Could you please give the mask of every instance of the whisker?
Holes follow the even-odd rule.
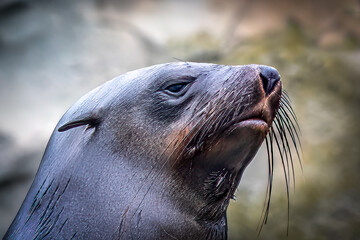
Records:
[[[274,142],[279,153],[282,165],[285,181],[287,201],[287,236],[289,233],[290,211],[290,192],[291,178],[292,180],[295,191],[295,169],[294,167],[292,150],[290,142],[294,148],[302,170],[303,168],[301,160],[301,156],[299,152],[302,148],[299,133],[301,133],[297,118],[291,105],[290,99],[286,91],[283,89],[278,111],[268,134],[265,139],[268,161],[268,170],[269,172],[268,181],[265,198],[265,203],[261,219],[257,227],[258,228],[258,237],[265,223],[266,225],[269,212],[274,167],[273,142]]]
[[[279,116],[276,120],[276,121],[279,125],[281,127],[282,135],[282,141],[285,146],[283,146],[284,148],[287,161],[290,160],[291,167],[291,173],[288,166],[289,176],[289,180],[291,179],[290,176],[292,172],[293,185],[295,190],[295,173],[293,161],[293,157],[291,151],[291,150],[287,136],[286,130],[284,127],[284,123],[282,120],[281,115],[277,115]],[[289,165],[288,161],[287,164]]]
[[[298,132],[298,131],[301,132],[298,130],[297,130],[293,122],[293,118],[292,120],[288,114],[285,109],[280,107],[279,110],[288,121],[287,121],[291,127],[292,127],[294,132],[295,132],[298,142],[301,144],[300,139]]]
[[[289,112],[296,124],[297,128],[299,131],[300,133],[300,126],[299,126],[297,118],[293,110],[289,101],[285,98],[281,98],[280,102],[281,106],[284,106]]]
[[[283,171],[285,176],[286,189],[287,199],[287,211],[288,219],[287,230],[287,234],[288,236],[289,222],[290,206],[290,199],[289,188],[289,184],[286,169],[284,161],[282,154],[280,154],[281,159],[283,167]],[[280,153],[280,146],[276,136],[276,134],[274,134],[274,138],[279,151]]]
[[[295,173],[293,161],[293,157],[291,151],[288,139],[287,138],[286,133],[284,127],[284,125],[290,135],[292,139],[294,145],[294,138],[292,133],[289,129],[289,128],[286,123],[283,119],[281,115],[282,114],[279,114],[277,119],[279,119],[280,123],[282,126],[284,133],[285,142],[287,147],[290,159],[292,171],[293,179],[293,186],[295,191]],[[295,143],[296,145],[296,142]]]
[[[260,234],[264,224],[265,224],[265,219],[267,215],[266,211],[267,209],[266,207],[268,203],[271,196],[272,175],[273,171],[273,167],[271,162],[270,147],[269,145],[270,137],[267,135],[265,139],[267,153],[268,159],[268,182],[267,184],[265,197],[263,209],[257,228],[257,232],[258,232],[257,236],[259,237]]]
[[[297,131],[294,126],[291,120],[287,114],[286,113],[284,109],[280,108],[279,107],[280,114],[277,116],[283,119],[283,122],[287,128],[290,135],[292,139],[292,142],[295,148],[296,152],[299,162],[302,172],[303,170],[303,165],[302,167],[301,157],[299,152],[299,148],[300,146],[300,151],[302,148],[302,147],[299,135],[298,136]],[[296,144],[300,144],[298,148],[298,145]],[[295,131],[295,136],[294,134]],[[295,137],[296,134],[296,139]]]
[[[274,172],[274,153],[273,140],[274,135],[273,128],[271,128],[270,137],[270,142],[271,160],[271,164],[272,168],[271,177],[269,196],[267,206],[266,212],[266,216],[264,224],[266,224],[267,221],[270,208],[271,197],[272,191],[273,178]]]

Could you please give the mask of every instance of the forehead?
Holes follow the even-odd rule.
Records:
[[[197,77],[202,74],[210,71],[219,66],[215,64],[197,63],[179,62],[181,63],[169,63],[160,65],[156,65],[152,68],[148,69],[144,74],[152,78],[152,81],[159,82],[169,81],[174,79],[178,79],[186,77]]]

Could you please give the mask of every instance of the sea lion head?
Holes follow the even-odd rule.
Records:
[[[136,202],[155,192],[160,196],[167,195],[181,211],[195,213],[197,222],[224,222],[226,209],[244,170],[256,153],[269,130],[278,108],[281,96],[281,85],[279,73],[273,68],[259,65],[233,66],[193,63],[172,63],[152,67],[125,74],[107,85],[111,90],[111,98],[103,103],[102,111],[106,113],[101,115],[95,130],[101,139],[106,139],[112,153],[122,156],[122,164],[129,164],[145,172],[143,181],[138,188],[142,188],[133,201]],[[138,204],[131,204],[141,208]],[[104,100],[97,97],[98,101]]]
[[[27,211],[31,206],[31,202],[47,201],[45,197],[39,200],[35,195],[46,191],[46,195],[55,191],[63,191],[61,199],[56,204],[57,208],[63,207],[62,215],[71,215],[66,225],[73,221],[78,225],[66,228],[64,226],[60,229],[70,236],[73,231],[84,237],[98,236],[100,230],[104,236],[156,238],[170,234],[176,238],[199,237],[220,239],[226,237],[226,209],[246,167],[254,156],[271,128],[280,105],[282,90],[279,73],[272,67],[256,65],[230,66],[211,64],[183,62],[158,65],[126,73],[106,83],[86,95],[70,108],[60,121],[49,143],[33,185],[22,207]]]

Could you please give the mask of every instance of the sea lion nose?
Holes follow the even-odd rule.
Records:
[[[275,68],[267,66],[260,66],[260,75],[262,82],[263,87],[266,95],[270,94],[272,91],[277,82],[280,81],[280,75],[278,71]]]

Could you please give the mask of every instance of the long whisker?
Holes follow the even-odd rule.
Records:
[[[290,100],[285,97],[286,98],[281,98],[281,106],[283,106],[288,110],[294,121],[296,125],[298,130],[300,131],[300,126],[299,126],[297,118],[291,106]]]
[[[271,127],[270,138],[270,142],[271,160],[272,171],[271,174],[271,182],[269,192],[269,196],[266,209],[266,214],[264,223],[265,225],[267,221],[270,208],[271,197],[272,191],[272,186],[274,170],[274,155],[273,140],[274,132],[273,134],[273,130]]]
[[[287,93],[283,89],[278,111],[268,134],[265,139],[268,161],[268,183],[267,185],[264,206],[261,219],[257,227],[259,236],[263,227],[267,222],[269,211],[273,177],[274,165],[273,143],[274,142],[279,153],[283,169],[285,181],[287,200],[287,236],[289,232],[290,210],[290,184],[292,179],[294,188],[295,190],[295,171],[293,161],[292,149],[289,142],[291,142],[294,148],[302,170],[303,171],[301,159],[302,154],[299,153],[302,148],[299,133],[300,133],[300,129],[297,118],[291,106],[290,99]]]
[[[274,120],[275,125],[279,133],[283,147],[283,149],[286,159],[288,171],[289,184],[290,186],[291,174],[289,165],[289,161],[290,161],[292,168],[292,176],[294,188],[295,188],[295,176],[292,158],[292,155],[291,150],[289,146],[288,141],[285,130],[280,117]]]
[[[277,117],[281,117],[284,121],[283,121],[288,127],[288,131],[290,135],[292,138],[292,142],[295,148],[296,152],[299,162],[302,172],[303,170],[303,165],[302,167],[301,157],[299,153],[299,148],[297,144],[299,144],[300,148],[301,151],[302,147],[300,139],[300,138],[294,125],[292,121],[284,109],[280,106],[279,111],[280,114],[277,115]],[[295,136],[294,134],[295,132]],[[296,135],[296,139],[295,137]]]
[[[286,164],[287,172],[289,173],[289,163],[287,150],[285,146],[283,134],[284,134],[283,130],[278,122],[278,121],[276,118],[273,122],[274,124],[280,139],[279,138],[279,143],[281,143],[282,147],[282,151],[279,150],[279,154],[281,155],[285,155]],[[290,177],[288,173],[288,181],[290,184]]]
[[[267,153],[268,159],[268,181],[266,189],[265,199],[264,202],[263,211],[261,215],[262,216],[259,221],[257,228],[257,232],[258,232],[257,236],[259,237],[260,234],[264,224],[265,224],[265,220],[267,216],[266,210],[267,210],[266,206],[270,200],[271,194],[272,181],[273,171],[273,167],[271,159],[270,150],[270,138],[268,134],[265,139]]]
[[[281,115],[282,114],[279,114],[277,119],[280,123],[282,126],[284,134],[285,141],[288,151],[290,159],[292,171],[293,179],[293,186],[295,190],[295,171],[293,162],[293,158],[290,147],[289,142],[286,135],[286,131],[287,129],[292,139],[293,143],[296,144],[296,142],[294,143],[294,138],[292,133],[289,129],[289,128],[286,123],[283,119]],[[296,146],[295,147],[296,149]]]

